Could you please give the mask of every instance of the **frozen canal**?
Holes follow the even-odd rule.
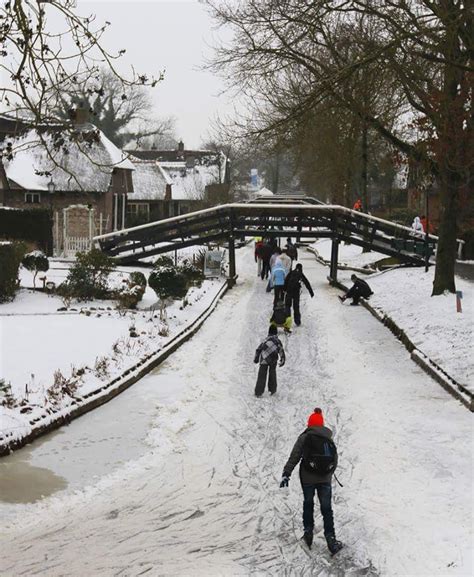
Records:
[[[407,351],[365,309],[341,305],[326,280],[327,270],[303,253],[303,265],[316,293],[314,300],[303,291],[302,306],[303,324],[284,340],[288,363],[278,372],[279,388],[275,397],[253,397],[256,369],[251,360],[258,342],[266,334],[272,299],[256,276],[251,248],[239,251],[239,285],[227,294],[199,333],[155,371],[117,399],[0,462],[2,477],[1,575],[118,575],[463,575],[471,574],[472,482],[471,415],[410,361]],[[300,545],[302,497],[296,470],[288,491],[278,489],[281,472],[296,437],[304,428],[308,415],[316,405],[323,407],[327,423],[334,431],[340,454],[338,475],[345,488],[334,487],[336,532],[347,548],[331,560],[320,530],[310,554]],[[322,529],[319,515],[315,524]]]

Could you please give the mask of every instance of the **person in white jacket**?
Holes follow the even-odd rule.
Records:
[[[412,228],[415,233],[419,233],[423,234],[424,232],[424,228],[422,223],[420,217],[416,216],[413,221],[412,226]]]

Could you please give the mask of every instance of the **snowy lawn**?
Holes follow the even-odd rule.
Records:
[[[374,263],[387,258],[387,255],[373,251],[369,253],[363,253],[361,247],[353,244],[347,244],[343,242],[339,244],[339,265],[351,266],[357,268],[362,268],[369,267]],[[329,262],[331,258],[331,247],[332,243],[331,239],[322,239],[310,245],[312,248],[316,250],[322,259]]]
[[[223,285],[224,279],[204,280],[201,287],[191,287],[185,301],[175,301],[167,307],[165,323],[160,320],[155,292],[148,287],[137,311],[118,312],[114,301],[108,300],[101,301],[73,302],[67,311],[57,312],[64,305],[60,297],[22,288],[13,302],[0,305],[0,378],[11,385],[11,392],[16,402],[13,408],[0,407],[0,435],[9,435],[9,440],[22,437],[31,431],[31,422],[46,415],[67,414],[86,395],[97,390],[151,353],[158,350],[190,324],[207,308]],[[69,264],[53,261],[46,277],[58,284],[66,277]],[[111,277],[109,287],[119,287],[132,270],[141,270],[148,276],[150,269],[120,267]],[[21,286],[33,286],[32,274],[22,268],[21,275]],[[70,388],[70,392],[55,399],[51,389],[63,385]]]
[[[400,268],[362,277],[370,284],[374,294],[370,299],[370,304],[379,311],[391,317],[421,351],[444,369],[452,377],[474,393],[474,365],[473,356],[474,332],[474,283],[456,277],[456,288],[463,292],[462,313],[456,312],[456,298],[453,294],[431,297],[432,286],[435,270],[433,265],[426,274],[423,268]],[[363,253],[360,247],[340,243],[339,262],[352,266],[360,267],[362,262],[366,264],[380,260],[384,256],[377,253]],[[324,259],[329,259],[331,242],[325,239],[313,245]],[[351,287],[350,270],[340,270],[337,278],[347,286]]]

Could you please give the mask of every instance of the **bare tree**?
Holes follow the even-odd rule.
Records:
[[[127,145],[134,144],[140,146],[143,140],[149,137],[158,138],[169,135],[174,130],[174,120],[170,118],[159,119],[153,118],[153,105],[146,87],[139,85],[124,86],[121,80],[111,70],[103,69],[97,76],[80,88],[73,86],[62,94],[62,105],[57,115],[65,119],[70,117],[69,111],[83,106],[89,110],[94,124],[115,144],[121,148]]]
[[[380,0],[376,2],[365,0],[247,0],[239,3],[206,0],[219,24],[229,26],[234,34],[232,41],[217,48],[212,68],[225,74],[230,88],[244,93],[250,104],[251,115],[240,123],[247,132],[260,136],[277,132],[289,132],[305,121],[308,112],[329,98],[340,107],[358,116],[368,130],[377,132],[393,146],[415,161],[425,163],[440,184],[441,194],[440,229],[433,295],[455,290],[454,272],[458,212],[462,190],[472,187],[472,120],[474,31],[473,14],[467,2],[459,0]],[[407,112],[398,122],[377,112],[360,93],[349,88],[361,82],[360,74],[375,67],[380,72],[388,71],[397,92],[403,96]],[[362,92],[369,96],[378,93],[376,84],[370,83]],[[346,34],[351,50],[341,50],[341,39]],[[423,136],[417,140],[414,130],[407,130],[409,122]]]
[[[102,37],[110,22],[98,26],[93,15],[81,16],[76,10],[76,0],[12,0],[3,3],[0,9],[0,49],[1,53],[0,72],[7,83],[0,88],[0,104],[11,116],[21,121],[20,125],[35,129],[35,142],[30,142],[31,146],[39,145],[45,148],[51,161],[55,163],[55,150],[66,147],[71,139],[77,144],[77,134],[71,121],[66,121],[58,113],[59,105],[63,100],[65,92],[73,87],[79,92],[93,81],[98,81],[101,68],[105,67],[110,75],[121,89],[119,93],[125,96],[127,91],[133,91],[140,86],[155,86],[162,78],[161,74],[156,78],[132,71],[128,79],[116,69],[116,62],[125,52],[124,48],[115,54],[108,51],[102,44]],[[61,20],[61,29],[53,32],[48,25],[48,17],[53,15]],[[13,144],[7,141],[1,148],[2,157],[11,157],[15,152]],[[88,147],[80,147],[86,155]]]

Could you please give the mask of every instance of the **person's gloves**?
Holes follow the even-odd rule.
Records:
[[[257,364],[258,364],[259,360],[259,358],[260,357],[256,356],[254,358],[254,363]]]
[[[280,484],[280,488],[287,488],[289,485],[289,476],[285,474],[283,474]]]
[[[311,296],[312,299],[314,297],[314,293],[311,293],[310,297]]]
[[[280,360],[279,365],[279,367],[283,367],[285,363],[285,360],[281,359],[283,360]]]

